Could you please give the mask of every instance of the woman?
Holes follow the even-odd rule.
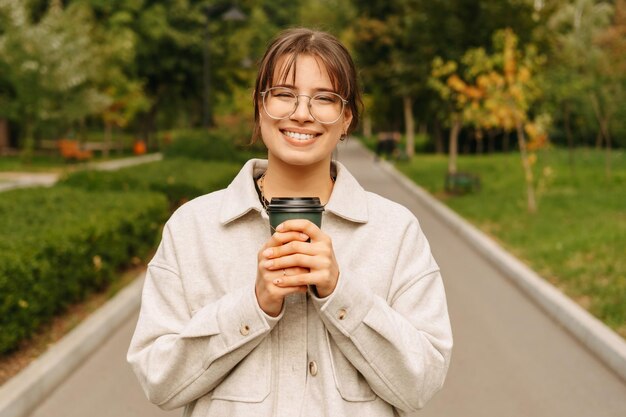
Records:
[[[374,194],[365,192],[343,165],[330,159],[335,148],[357,125],[360,99],[353,62],[345,48],[331,35],[304,29],[291,29],[280,34],[270,46],[261,62],[254,93],[256,133],[268,148],[268,160],[249,160],[228,188],[193,200],[180,208],[166,224],[159,249],[148,267],[139,321],[127,356],[150,400],[166,410],[186,405],[185,416],[405,416],[417,411],[441,386],[448,368],[452,340],[441,276],[417,221],[407,209]],[[280,225],[270,239],[266,203],[276,196],[317,196],[325,206],[322,230],[307,220],[289,220]]]

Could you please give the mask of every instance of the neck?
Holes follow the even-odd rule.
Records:
[[[272,197],[319,197],[323,205],[327,203],[331,195],[334,183],[331,178],[330,171],[331,158],[329,158],[317,164],[306,166],[297,166],[287,165],[270,154],[268,157],[268,167],[263,180],[263,189],[265,197],[270,202]]]

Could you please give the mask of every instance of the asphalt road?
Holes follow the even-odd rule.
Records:
[[[445,387],[419,414],[426,417],[622,417],[626,416],[626,384],[621,380],[557,324],[548,317],[484,259],[475,253],[470,245],[461,240],[391,177],[374,163],[371,156],[351,141],[341,146],[338,157],[352,172],[366,189],[379,193],[410,208],[420,220],[444,276],[455,341],[451,367]],[[32,413],[30,417],[136,417],[181,416],[182,410],[166,413],[148,403],[124,358],[136,319],[134,315],[80,368]]]

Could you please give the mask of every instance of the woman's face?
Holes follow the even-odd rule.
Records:
[[[270,159],[276,158],[289,165],[300,166],[308,166],[322,162],[330,162],[332,153],[342,134],[346,132],[352,118],[346,106],[340,119],[333,124],[323,124],[315,120],[309,112],[309,97],[300,96],[296,111],[290,116],[284,119],[278,120],[270,118],[261,105],[260,110],[260,123],[262,139],[267,147]],[[323,63],[311,55],[300,55],[284,81],[273,79],[273,87],[288,87],[294,90],[296,94],[311,96],[321,92],[335,91]],[[278,61],[279,67],[285,63],[284,57]],[[282,72],[277,69],[274,73],[276,77]],[[297,67],[296,76],[294,81],[293,70]]]

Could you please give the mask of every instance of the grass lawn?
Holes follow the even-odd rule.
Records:
[[[527,212],[524,180],[519,155],[515,153],[478,156],[459,156],[459,171],[479,174],[481,181],[481,191],[459,197],[447,195],[443,189],[448,158],[437,155],[417,155],[412,162],[397,162],[396,167],[457,212],[501,243],[507,249],[593,314],[626,338],[626,151],[614,151],[612,162],[612,178],[607,180],[604,169],[605,157],[603,152],[593,149],[579,149],[575,152],[573,168],[569,166],[567,150],[551,149],[539,152],[535,172],[543,184],[539,193],[539,212],[533,215]],[[541,174],[551,172],[549,177]]]
[[[60,156],[33,156],[30,163],[24,163],[20,156],[0,156],[0,172],[7,172],[11,171],[18,172],[31,172],[54,171],[61,171],[65,167],[71,164],[66,164]]]

